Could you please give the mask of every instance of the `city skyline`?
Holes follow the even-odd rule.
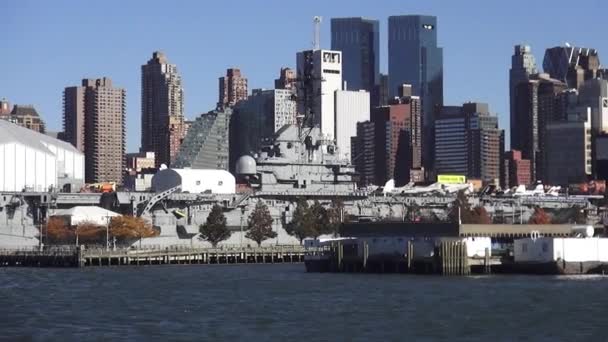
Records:
[[[83,16],[84,12],[103,13],[99,4],[84,5],[59,2],[51,4],[9,1],[0,5],[0,10],[7,15],[0,25],[0,37],[12,48],[0,56],[3,78],[9,81],[0,83],[0,97],[6,97],[12,104],[34,104],[50,131],[59,131],[61,127],[61,92],[76,79],[108,76],[127,90],[127,148],[127,152],[139,149],[140,123],[140,66],[156,49],[167,53],[180,70],[184,85],[186,118],[191,119],[214,108],[217,98],[217,80],[227,68],[238,67],[249,78],[249,89],[260,88],[271,89],[278,70],[284,66],[295,67],[294,52],[311,48],[312,34],[312,15],[323,15],[321,48],[330,49],[330,19],[357,16],[378,20],[380,24],[380,72],[387,72],[388,16],[418,14],[436,16],[439,24],[438,43],[444,50],[444,104],[451,105],[472,101],[486,102],[498,114],[501,128],[509,131],[509,95],[508,73],[513,46],[517,44],[530,45],[537,62],[542,60],[545,49],[566,43],[597,49],[600,55],[608,53],[608,45],[602,37],[601,12],[608,6],[600,1],[591,2],[579,27],[552,24],[565,21],[573,15],[565,1],[553,2],[551,7],[517,1],[506,4],[487,4],[479,1],[451,4],[437,2],[405,5],[396,1],[389,1],[380,9],[363,2],[332,4],[308,7],[291,16],[276,17],[281,7],[278,2],[269,3],[269,10],[255,17],[238,16],[236,25],[221,32],[212,28],[221,21],[223,4],[187,4],[175,11],[175,24],[169,27],[149,25],[165,15],[135,3],[119,5],[123,9],[111,18],[94,15]],[[37,21],[44,30],[26,26],[25,16]],[[55,13],[67,13],[75,18],[70,22],[60,21]],[[238,4],[245,14],[254,5],[243,2]],[[518,9],[525,4],[527,10],[523,17]],[[551,25],[551,35],[540,28]],[[233,34],[248,28],[246,36]],[[45,53],[60,48],[62,53]],[[102,31],[96,23],[107,24]],[[513,18],[518,18],[517,25],[512,25]],[[467,16],[476,20],[463,21]]]

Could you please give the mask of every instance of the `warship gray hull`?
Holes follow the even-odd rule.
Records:
[[[160,236],[138,240],[137,245],[156,247],[175,245],[205,246],[209,244],[198,237],[199,226],[204,223],[213,205],[221,204],[233,235],[223,245],[253,245],[256,243],[244,237],[248,217],[258,201],[263,201],[268,207],[273,218],[273,229],[278,233],[276,238],[264,241],[263,245],[299,244],[300,240],[286,233],[284,226],[290,222],[298,200],[317,201],[328,207],[333,200],[340,199],[344,204],[342,217],[353,221],[411,220],[414,207],[416,217],[433,221],[445,221],[450,207],[459,191],[468,191],[468,186],[436,184],[424,187],[409,186],[393,189],[357,188],[355,168],[340,158],[333,141],[325,140],[318,128],[300,128],[295,125],[288,125],[278,131],[273,140],[256,156],[243,156],[236,163],[237,190],[232,194],[190,193],[179,184],[155,192],[75,193],[37,193],[17,192],[0,194],[0,247],[34,246],[39,244],[39,235],[44,240],[43,222],[56,210],[82,205],[98,205],[117,212],[144,217],[160,230]],[[597,208],[586,198],[529,196],[476,196],[470,193],[469,200],[472,205],[483,205],[494,220],[503,223],[527,223],[536,206],[550,210],[577,209],[595,213]]]

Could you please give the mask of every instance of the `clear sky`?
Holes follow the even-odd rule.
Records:
[[[184,81],[186,117],[191,118],[214,108],[218,95],[218,79],[228,67],[239,67],[249,80],[249,88],[271,88],[281,66],[295,66],[295,52],[312,47],[312,16],[323,15],[321,47],[330,48],[329,19],[333,17],[360,16],[377,19],[381,21],[381,71],[387,72],[387,19],[389,15],[425,14],[438,16],[438,44],[444,48],[444,91],[446,104],[460,104],[467,101],[489,102],[491,110],[499,115],[501,127],[508,131],[508,72],[514,44],[530,43],[540,69],[545,48],[569,42],[574,45],[599,49],[600,59],[608,66],[607,14],[608,0],[566,1],[499,0],[419,1],[408,0],[348,1],[309,0],[303,2],[270,0],[199,1],[112,0],[96,1],[39,0],[0,0],[0,98],[6,97],[12,104],[34,104],[51,130],[61,130],[63,87],[79,84],[82,78],[111,77],[115,85],[127,89],[127,151],[137,151],[140,139],[140,66],[148,60],[155,49],[164,51],[171,62],[176,63]]]

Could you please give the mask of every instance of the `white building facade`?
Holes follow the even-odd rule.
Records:
[[[312,113],[312,122],[307,122],[306,124],[318,125],[325,136],[331,139],[335,137],[335,122],[334,118],[335,110],[334,92],[338,90],[342,90],[342,54],[340,51],[324,50],[308,50],[297,53],[297,76],[300,81],[298,88],[298,98],[302,100],[298,104],[298,112],[308,115],[308,108]]]
[[[353,91],[339,90],[335,92],[335,116],[334,114],[335,126],[334,135],[338,149],[339,156],[343,159],[350,160],[351,154],[351,137],[357,136],[357,123],[370,120],[370,94],[365,91]]]

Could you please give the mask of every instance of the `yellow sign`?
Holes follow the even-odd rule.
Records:
[[[443,184],[465,184],[466,182],[466,177],[463,175],[438,175],[437,178],[437,182]]]

